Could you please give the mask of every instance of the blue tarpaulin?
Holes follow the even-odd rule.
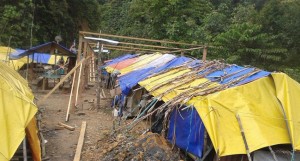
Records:
[[[185,110],[180,110],[174,109],[171,114],[170,117],[169,128],[167,136],[167,139],[172,143],[176,143],[174,144],[183,150],[184,150],[200,158],[202,157],[203,148],[204,144],[204,130],[205,128],[199,115],[195,109],[194,108],[190,108]]]
[[[255,68],[247,68],[236,65],[232,65],[232,66],[222,69],[224,70],[219,70],[214,72],[207,75],[206,78],[210,79],[211,81],[215,81],[221,84],[225,84],[233,80],[243,76],[253,71],[254,71]],[[259,71],[259,72],[248,77],[243,80],[242,80],[237,84],[235,85],[239,85],[250,82],[263,77],[267,76],[272,73],[265,71]],[[227,75],[228,77],[221,79],[220,78],[225,76]]]

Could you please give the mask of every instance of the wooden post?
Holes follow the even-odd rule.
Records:
[[[206,61],[207,51],[207,47],[205,46],[203,50],[203,54],[202,61],[205,62]]]
[[[82,72],[82,68],[85,63],[81,63],[83,64],[80,64],[79,73],[78,72],[78,77],[77,81],[78,79],[75,98],[75,106],[77,106],[78,99],[78,95],[79,91],[83,90],[82,89],[81,85],[82,81],[82,77],[81,76]],[[84,46],[83,59],[84,59],[86,55],[87,44],[88,43],[84,42]]]
[[[72,161],[80,161],[81,153],[84,142],[84,139],[86,127],[86,121],[83,121],[81,127],[81,129],[78,141],[76,150],[74,160]]]
[[[238,114],[236,114],[236,116],[240,129],[241,133],[244,143],[246,150],[246,151],[248,158],[249,161],[253,161],[252,160],[250,153],[249,147],[246,139],[244,130],[242,124],[242,123]]]
[[[101,96],[100,98],[101,87],[100,82],[101,84],[101,79],[102,73],[101,69],[99,69],[102,65],[101,55],[103,50],[103,43],[101,46],[101,49],[99,53],[98,54],[98,58],[97,71],[96,69],[97,73],[97,89],[96,93],[97,97],[97,109],[100,109],[100,102]]]
[[[79,36],[79,41],[77,55],[77,59],[76,63],[78,64],[78,63],[81,59],[82,49],[83,37],[80,33]],[[76,71],[76,75],[74,75],[74,80],[75,78],[74,83],[74,91],[77,91],[78,85],[77,87],[76,83],[79,79],[79,71],[81,69],[77,69],[78,71]],[[75,108],[75,99],[73,98],[73,94],[71,100],[71,101]],[[74,111],[74,108],[73,109]]]
[[[27,62],[26,69],[27,67],[26,72],[26,79],[28,82],[28,78],[29,66],[29,55],[27,55]]]

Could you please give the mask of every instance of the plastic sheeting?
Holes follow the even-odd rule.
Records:
[[[0,130],[0,160],[2,161],[11,159],[20,144],[25,136],[25,128],[30,122],[34,117],[37,110],[36,106],[33,102],[33,95],[26,82],[17,72],[10,68],[6,65],[0,61]],[[31,129],[33,135],[36,131],[36,129]],[[36,151],[32,152],[36,154],[40,153]]]
[[[20,69],[26,62],[27,64],[27,60],[26,58],[22,58],[18,60],[9,60],[9,58],[10,54],[15,53],[18,51],[9,47],[6,47],[0,46],[0,61],[5,62],[6,62],[7,65],[16,70]]]
[[[220,156],[223,156],[237,154],[246,154],[245,144],[242,138],[240,126],[242,126],[250,152],[254,151],[261,148],[273,145],[290,143],[288,131],[280,103],[277,98],[277,91],[284,93],[288,97],[282,98],[283,102],[287,102],[288,98],[290,98],[290,92],[280,90],[275,88],[274,84],[281,83],[281,84],[286,82],[274,80],[270,77],[265,77],[244,85],[235,87],[204,97],[196,97],[191,100],[192,101],[204,123],[208,133],[216,150]],[[294,118],[299,115],[300,111],[297,106],[300,102],[296,101],[290,103],[288,107],[295,114],[288,118]],[[299,84],[293,83],[297,87],[293,96],[300,96]],[[294,138],[300,138],[299,133],[296,132]],[[294,124],[293,128],[299,129],[299,125]],[[240,117],[241,123],[238,122],[237,117]],[[299,146],[297,143],[295,147]]]
[[[119,83],[123,94],[128,95],[131,89],[141,81],[153,74],[160,72],[160,71],[168,69],[177,65],[180,63],[183,63],[189,60],[190,59],[183,58],[185,57],[175,58],[174,56],[166,55],[165,57],[161,57],[158,59],[154,60],[152,64],[147,65],[148,68],[144,68],[139,70],[135,70],[127,74],[120,77],[119,79]],[[159,66],[158,68],[152,67],[154,66]],[[172,59],[171,61],[169,60]]]
[[[121,61],[117,63],[112,64],[106,67],[105,68],[108,73],[113,73],[114,71],[119,70],[125,68],[134,63],[139,59],[136,57],[134,58],[132,58]]]
[[[294,149],[299,150],[300,150],[300,107],[299,109],[300,101],[300,84],[285,74],[281,73],[273,73],[272,76],[274,80],[276,91],[276,96],[279,100],[282,106],[284,113],[285,113],[290,132],[292,142]]]
[[[204,126],[197,112],[194,108],[190,108],[192,109],[180,110],[173,110],[173,111],[170,116],[169,128],[167,136],[167,138],[170,142],[174,143],[180,148],[195,155],[195,156],[202,157],[202,154],[204,142]]]
[[[127,67],[120,70],[121,75],[127,74],[128,73],[134,70],[137,70],[142,68],[148,64],[149,63],[158,58],[162,56],[163,55],[159,53],[155,53],[155,54],[144,55],[140,56],[138,61],[131,65]]]
[[[124,55],[123,55],[114,59],[111,60],[104,65],[105,66],[107,66],[118,63],[119,62],[123,61],[127,59],[130,59],[136,57],[136,55],[135,54],[131,55],[133,54],[126,54]]]
[[[51,65],[57,64],[58,61],[59,63],[59,59],[63,58],[64,62],[66,62],[68,57],[69,56],[61,56],[57,55],[56,57],[56,64],[55,62],[55,55],[50,55],[50,53],[34,53],[30,55],[29,56],[30,63],[33,60],[34,63],[51,64],[53,64]],[[18,49],[16,49],[16,51],[12,53],[10,57],[13,58],[19,58],[19,55],[25,52],[26,52],[26,50]],[[24,63],[27,63],[27,59],[26,57],[22,57],[22,58],[16,60],[23,60]]]

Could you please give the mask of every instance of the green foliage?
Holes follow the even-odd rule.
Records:
[[[30,45],[31,29],[33,38],[33,45],[39,44],[49,41],[53,41],[56,35],[61,35],[63,39],[62,44],[69,46],[74,40],[78,38],[78,31],[82,30],[140,37],[156,39],[161,39],[209,45],[208,54],[208,59],[224,59],[231,63],[256,66],[264,69],[285,71],[290,74],[295,78],[299,80],[300,40],[300,2],[296,0],[179,0],[80,0],[29,0],[15,1],[5,0],[1,3],[0,10],[0,45],[7,45],[11,37],[11,47],[28,48]],[[186,54],[201,58],[199,51],[194,51]],[[167,45],[160,43],[152,43],[156,45]],[[175,46],[178,47],[188,47],[186,46]]]

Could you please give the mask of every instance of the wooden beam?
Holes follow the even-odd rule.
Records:
[[[145,44],[133,43],[123,42],[119,42],[119,44],[123,45],[137,46],[150,47],[156,49],[154,48],[163,49],[172,49],[170,50],[174,49],[178,49],[177,50],[182,48],[169,47],[163,46],[151,45]],[[93,42],[90,42],[90,44],[94,44],[93,45],[97,43]],[[119,46],[121,45],[117,45]]]
[[[72,161],[80,161],[81,153],[84,142],[84,138],[86,129],[86,121],[83,121],[81,127],[81,129],[78,141],[76,150],[74,160]]]
[[[105,49],[106,48],[115,49],[130,49],[136,51],[155,51],[162,52],[166,52],[168,51],[162,50],[152,49],[138,48],[129,47],[119,46],[110,45],[104,44]]]
[[[180,53],[184,51],[189,51],[205,48],[201,46],[202,47],[197,47],[193,48],[183,49],[172,51],[167,51],[171,53],[176,53],[180,52]]]
[[[171,44],[183,45],[190,46],[202,46],[204,45],[191,44],[187,43],[177,42],[161,40],[150,39],[134,37],[125,36],[115,35],[99,33],[88,32],[84,31],[80,31],[79,33],[84,35],[88,34],[89,35],[100,36],[116,38],[128,39],[133,40],[146,41],[151,42],[155,42]]]

